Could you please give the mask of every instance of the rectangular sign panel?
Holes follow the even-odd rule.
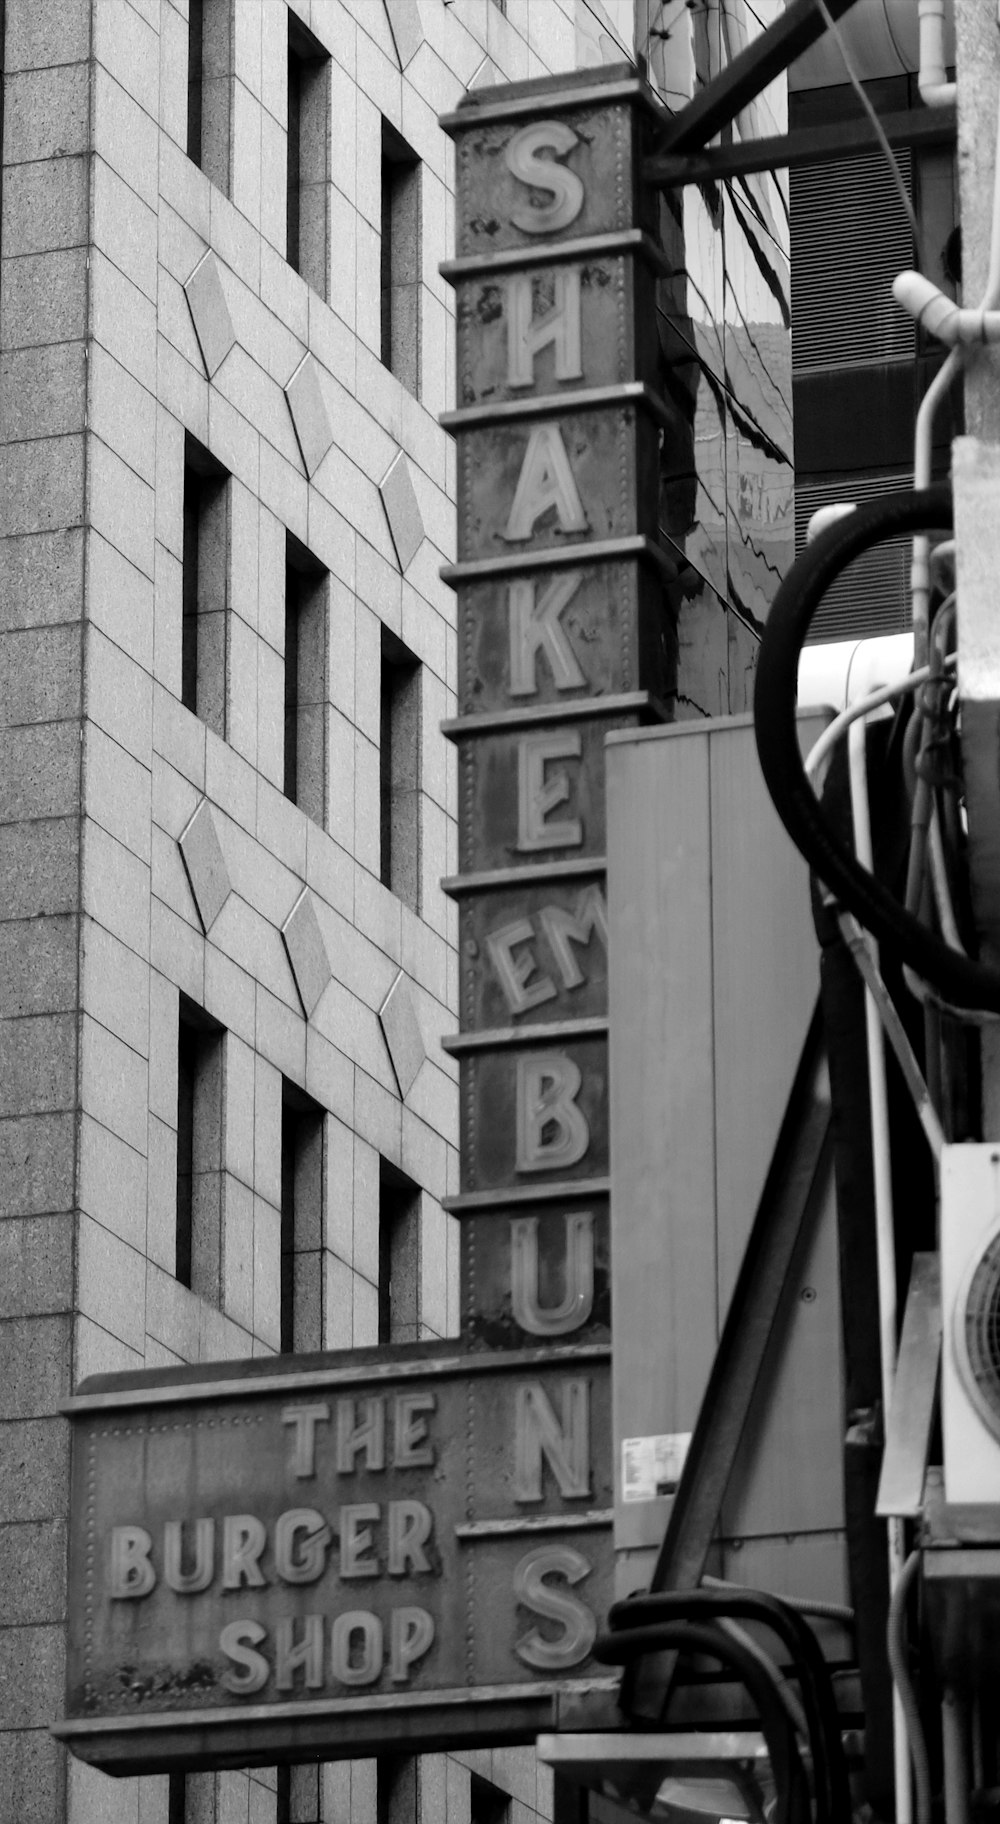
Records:
[[[462,1337],[467,1347],[484,1349],[523,1348],[572,1336],[575,1342],[606,1342],[610,1340],[610,1263],[607,1195],[566,1196],[550,1202],[526,1203],[464,1219],[462,1256],[464,1325]]]
[[[468,897],[460,911],[460,990],[462,1027],[469,1031],[607,1015],[607,913],[603,871],[593,876],[493,891]]]
[[[553,1678],[601,1676],[589,1652],[610,1597],[611,1451],[607,1347],[538,1348],[467,1359],[445,1344],[359,1361],[357,1353],[254,1364],[253,1374],[222,1364],[194,1386],[135,1376],[108,1377],[70,1403],[74,1424],[74,1508],[82,1520],[73,1537],[67,1722],[57,1728],[85,1757],[119,1772],[177,1764],[211,1752],[246,1719],[240,1764],[287,1758],[306,1730],[327,1757],[362,1754],[386,1739],[387,1705],[399,1707],[425,1747],[455,1693],[466,1687],[481,1721],[523,1684],[543,1700]]]
[[[670,628],[662,607],[663,578],[649,566],[625,562],[572,565],[491,578],[459,588],[460,709],[463,716],[547,705],[565,705],[580,700],[632,692],[642,687],[665,693],[671,674]]]
[[[608,1172],[607,1034],[578,1038],[571,1025],[560,1041],[476,1052],[461,1060],[462,1143],[473,1163],[462,1180],[467,1190],[476,1191],[603,1177]]]

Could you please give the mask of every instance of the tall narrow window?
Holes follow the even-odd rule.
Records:
[[[276,1793],[275,1824],[314,1824],[320,1817],[320,1769],[314,1762],[301,1765],[279,1766],[276,1770]]]
[[[177,1160],[176,1191],[176,1278],[211,1303],[221,1304],[223,1158],[222,1153],[223,1107],[224,1032],[200,1010],[182,998],[179,1018],[178,1043]]]
[[[510,1796],[480,1776],[472,1775],[470,1787],[470,1824],[509,1824],[511,1805]]]
[[[419,1340],[420,1190],[415,1184],[387,1162],[382,1160],[380,1171],[379,1220],[379,1343],[405,1343]]]
[[[203,87],[204,0],[189,0],[188,17],[187,151],[187,156],[200,167],[202,159]]]
[[[378,1757],[376,1765],[376,1824],[419,1824],[419,1761],[411,1756],[388,1754]]]
[[[420,287],[421,249],[420,164],[410,147],[384,119],[382,125],[381,235],[381,360],[411,393],[418,396],[420,384]]]
[[[181,1771],[169,1774],[167,1824],[216,1824],[216,1779],[213,1773],[186,1774]]]
[[[326,772],[326,679],[329,576],[297,540],[288,534],[286,546],[284,688],[284,794],[318,822],[324,819]]]
[[[287,164],[286,259],[321,296],[327,296],[328,246],[328,170],[330,65],[327,53],[290,10],[288,14]]]
[[[380,752],[381,881],[415,911],[419,909],[420,852],[419,845],[420,664],[390,631],[383,628],[381,662]]]
[[[285,1352],[321,1349],[323,1345],[321,1268],[322,1222],[323,1116],[321,1108],[287,1080],[283,1084],[281,1142],[281,1236],[280,1349]]]
[[[231,0],[188,0],[188,51],[187,152],[189,158],[202,169],[215,185],[228,194],[230,187],[231,161],[230,132],[232,62],[231,25]]]
[[[220,735],[226,735],[228,620],[227,616],[230,561],[229,478],[221,466],[190,436],[186,438],[183,505],[183,575],[181,701]]]

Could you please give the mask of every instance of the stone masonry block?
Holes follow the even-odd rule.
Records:
[[[320,387],[318,366],[312,354],[306,353],[284,389],[306,473],[310,478],[316,473],[333,441],[333,431]]]
[[[0,1520],[13,1522],[64,1515],[66,1506],[66,1482],[69,1465],[69,1428],[61,1414],[48,1418],[6,1422],[0,1428],[0,1450],[4,1463],[4,1476],[0,1481]]]
[[[81,707],[82,630],[78,622],[55,627],[22,629],[0,633],[0,696],[5,722],[10,726],[53,722],[79,716]]]
[[[63,1113],[27,1116],[22,1119],[0,1120],[0,1218],[8,1219],[73,1208],[74,1194],[75,1113],[71,1108]]]
[[[63,1812],[66,1751],[45,1726],[32,1729],[0,1732],[0,1816],[16,1818],[19,1824],[48,1824]]]
[[[42,913],[58,913],[76,909],[79,883],[79,822],[72,814],[60,821],[10,823],[0,829],[0,918],[32,917]]]
[[[58,1400],[71,1391],[73,1315],[67,1313],[7,1320],[0,1324],[0,1357],[6,1364],[4,1375],[0,1379],[0,1420],[22,1420],[42,1417],[53,1410]]]
[[[4,140],[4,162],[9,165],[83,152],[87,149],[88,123],[87,64],[79,63],[55,69],[36,69],[8,77],[5,98]]]
[[[379,1011],[378,1017],[401,1095],[405,1100],[427,1054],[417,1018],[410,983],[401,970],[397,975]]]
[[[88,202],[86,158],[81,154],[70,157],[33,162],[11,168],[4,176],[4,255],[41,253],[83,244],[86,240]]]
[[[213,252],[207,250],[183,286],[208,377],[212,378],[237,341],[223,287],[218,263]]]
[[[71,248],[49,253],[42,253],[5,262],[0,310],[0,345],[9,350],[29,346],[47,346],[82,337],[86,327],[86,248]]]
[[[62,1621],[66,1611],[65,1522],[53,1520],[27,1523],[20,1526],[4,1526],[0,1532],[0,1627]],[[0,1815],[15,1816],[12,1811]]]
[[[424,34],[420,19],[417,0],[384,0],[400,68],[406,68],[424,40]]]
[[[75,1008],[77,992],[77,954],[78,920],[70,915],[3,921],[0,925],[0,1017],[18,1017],[23,1015],[64,1012]]]
[[[29,1727],[57,1713],[61,1704],[65,1662],[65,1639],[62,1625],[6,1629],[0,1632],[0,1689],[6,1694],[3,1721],[13,1727]]]
[[[182,833],[179,842],[182,858],[205,931],[209,931],[229,895],[231,884],[216,824],[208,800],[203,798]]]
[[[84,513],[83,436],[62,435],[0,448],[0,496],[5,502],[5,534],[41,532],[83,524]]]
[[[83,342],[70,340],[53,346],[21,348],[4,354],[0,360],[0,422],[5,440],[10,443],[40,437],[56,437],[82,428],[85,414],[86,373]]]
[[[29,1017],[4,1022],[0,1030],[0,1104],[6,1116],[61,1111],[74,1105],[76,1094],[76,1055],[77,1021],[74,1013]]]
[[[73,1305],[73,1216],[65,1212],[59,1215],[10,1218],[0,1223],[0,1317],[25,1317],[41,1313],[70,1312]]]
[[[424,536],[424,525],[413,484],[408,461],[404,453],[399,450],[388,470],[379,488],[400,570],[405,572],[416,553]]]
[[[331,977],[332,972],[313,897],[308,888],[304,888],[281,928],[284,943],[306,1017],[311,1018]]]

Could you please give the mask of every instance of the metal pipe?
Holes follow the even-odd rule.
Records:
[[[970,1815],[969,1792],[970,1787],[966,1729],[967,1718],[964,1704],[958,1692],[952,1686],[946,1686],[942,1698],[941,1711],[945,1824],[969,1824]]]
[[[888,1430],[895,1378],[897,1341],[896,1264],[884,1031],[871,986],[865,985],[865,1017],[875,1214],[881,1379],[884,1423]],[[862,865],[872,872],[874,860],[868,795],[866,752],[866,721],[857,719],[848,730],[850,793],[855,852]],[[905,1721],[899,1693],[893,1689],[893,1753],[897,1824],[912,1824],[912,1793]],[[890,1596],[897,1586],[905,1557],[902,1522],[891,1518],[887,1523],[888,1568]],[[873,961],[878,968],[878,948],[871,939]]]
[[[945,0],[918,0],[919,38],[919,62],[918,85],[919,94],[926,105],[933,107],[953,105],[956,98],[956,84],[947,80],[944,50],[945,38]]]

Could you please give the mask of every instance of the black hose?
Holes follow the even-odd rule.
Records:
[[[681,1650],[709,1655],[742,1680],[757,1709],[775,1781],[777,1797],[775,1824],[809,1824],[811,1810],[807,1783],[790,1721],[779,1691],[757,1659],[738,1641],[711,1624],[669,1619],[652,1626],[620,1630],[600,1638],[595,1644],[595,1657],[604,1663],[625,1665],[646,1654]]]
[[[758,657],[754,710],[758,753],[765,781],[780,818],[803,856],[835,896],[876,937],[955,1005],[1000,1013],[1000,971],[951,949],[905,908],[862,866],[830,827],[804,771],[796,731],[797,667],[812,617],[828,589],[853,558],[886,538],[933,529],[952,529],[951,488],[941,485],[923,491],[893,496],[862,505],[827,529],[801,554],[778,589],[768,617]]]
[[[801,1614],[770,1593],[742,1589],[700,1590],[681,1592],[653,1592],[614,1603],[608,1617],[615,1635],[623,1628],[632,1629],[676,1617],[694,1620],[700,1616],[747,1620],[763,1625],[776,1634],[789,1654],[799,1684],[808,1722],[816,1788],[818,1820],[839,1824],[850,1817],[850,1790],[840,1731],[840,1722],[828,1667],[816,1637]]]

